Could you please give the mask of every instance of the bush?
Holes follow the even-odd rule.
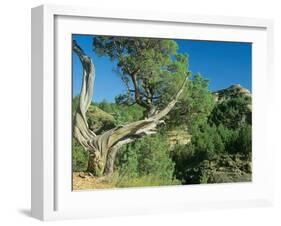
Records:
[[[187,184],[192,182],[190,181],[193,181],[194,176],[197,176],[193,173],[189,173],[189,169],[190,169],[197,166],[199,162],[201,162],[204,157],[199,155],[195,155],[195,150],[193,145],[191,144],[187,144],[189,145],[181,145],[175,146],[175,147],[171,152],[172,159],[175,164],[175,168],[174,173],[175,177],[183,184]]]
[[[235,143],[235,146],[237,149],[236,153],[237,152],[244,154],[249,157],[250,157],[252,150],[252,129],[251,125],[245,124],[239,131],[238,136]]]
[[[72,171],[74,172],[78,172],[85,171],[87,170],[88,162],[89,155],[87,151],[85,151],[83,147],[75,140],[77,139],[72,139]]]
[[[147,179],[147,183],[151,185],[155,185],[148,182],[151,180],[148,178],[154,178],[157,184],[164,184],[166,185],[173,184],[174,163],[172,161],[169,155],[169,148],[166,137],[158,133],[157,135],[149,137],[145,137],[138,140],[134,143],[122,148],[119,153],[117,157],[116,165],[119,173],[128,179],[129,178],[139,181],[144,181]]]
[[[250,103],[251,105],[251,100],[247,97],[234,97],[229,99],[228,99],[217,104],[213,110],[209,117],[209,123],[212,125],[217,125],[217,126],[221,124],[230,129],[238,129],[242,126],[246,124],[251,124],[251,111],[249,107]]]
[[[193,131],[191,141],[194,147],[196,153],[199,154],[204,155],[204,158],[207,159],[211,158],[220,153],[223,153],[225,149],[225,143],[224,143],[220,134],[216,126],[210,126],[207,124],[203,124],[205,125],[200,126],[197,130]]]
[[[134,178],[138,176],[138,154],[136,150],[134,149],[133,144],[129,145],[123,146],[119,151],[116,158],[115,165],[119,172],[119,174],[125,175],[129,177],[134,177]]]

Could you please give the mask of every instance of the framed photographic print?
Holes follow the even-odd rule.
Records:
[[[272,188],[272,153],[266,140],[269,99],[272,80],[272,36],[273,24],[271,20],[244,18],[186,15],[140,12],[122,12],[74,7],[45,5],[32,9],[32,216],[44,220],[137,214],[203,209],[270,205],[273,199]]]

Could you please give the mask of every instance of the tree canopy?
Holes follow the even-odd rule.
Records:
[[[100,56],[108,56],[112,61],[116,61],[117,65],[114,69],[116,73],[120,76],[127,89],[127,93],[119,95],[116,99],[116,102],[130,105],[135,103],[145,108],[145,116],[147,117],[155,113],[157,104],[163,100],[165,90],[172,88],[172,84],[176,84],[179,85],[188,74],[188,58],[187,54],[178,54],[177,51],[178,47],[176,41],[164,39],[139,38],[104,36],[97,36],[93,38],[93,50]]]

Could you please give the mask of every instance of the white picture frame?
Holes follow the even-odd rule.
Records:
[[[188,15],[164,13],[106,10],[66,6],[44,5],[32,9],[32,187],[31,213],[33,217],[43,220],[49,220],[94,217],[181,211],[201,209],[220,208],[249,207],[271,205],[273,201],[273,154],[269,147],[266,137],[266,121],[270,114],[268,109],[273,81],[272,65],[273,59],[273,24],[272,20],[234,17]],[[242,183],[199,185],[176,186],[89,191],[85,192],[73,192],[71,188],[71,148],[69,141],[71,137],[71,111],[69,94],[71,90],[71,60],[70,37],[72,33],[130,35],[154,37],[177,37],[189,39],[237,41],[249,41],[253,43],[253,181],[249,183]],[[185,28],[189,31],[189,36],[186,35]]]

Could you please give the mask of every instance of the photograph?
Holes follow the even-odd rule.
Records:
[[[252,181],[252,43],[248,42],[217,41],[150,37],[135,37],[98,35],[94,34],[72,34],[71,58],[72,64],[72,122],[72,191],[86,190],[165,186],[184,186],[199,184],[244,183]]]

